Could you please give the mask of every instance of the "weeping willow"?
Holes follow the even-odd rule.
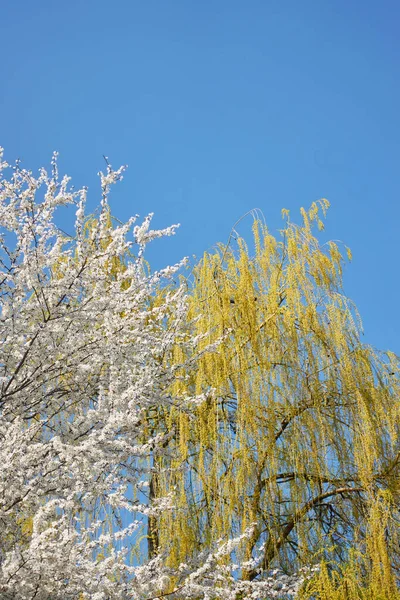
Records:
[[[199,357],[190,374],[177,374],[174,392],[206,395],[193,417],[177,409],[156,416],[152,425],[173,432],[168,453],[154,461],[150,490],[153,497],[174,493],[176,508],[149,523],[149,554],[163,553],[172,567],[189,560],[200,550],[209,549],[219,540],[238,535],[254,524],[253,533],[244,546],[242,559],[250,559],[257,551],[262,557],[261,569],[250,568],[239,576],[251,581],[276,565],[289,571],[317,562],[323,566],[313,582],[312,596],[330,600],[338,598],[396,598],[399,573],[400,419],[398,358],[392,353],[380,353],[363,342],[358,312],[342,291],[343,251],[333,241],[321,247],[313,231],[322,228],[328,202],[324,200],[301,212],[302,224],[292,224],[288,211],[284,211],[285,225],[277,239],[259,219],[254,222],[251,252],[243,239],[205,254],[194,270],[190,293],[190,309]],[[166,359],[181,362],[182,346]],[[208,344],[216,342],[214,352],[207,351]]]

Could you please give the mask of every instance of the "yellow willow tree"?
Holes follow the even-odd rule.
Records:
[[[341,565],[353,563],[352,580],[369,586],[372,577],[393,592],[400,567],[398,526],[400,493],[400,418],[398,357],[391,353],[379,353],[362,341],[358,313],[342,292],[342,252],[333,241],[321,247],[312,231],[316,226],[322,229],[321,212],[325,217],[328,201],[313,204],[308,212],[302,209],[302,225],[291,223],[288,212],[283,211],[286,222],[278,240],[259,219],[254,221],[254,250],[249,251],[243,239],[219,248],[215,253],[206,253],[194,271],[191,292],[191,316],[195,322],[200,358],[193,366],[191,377],[176,378],[175,391],[207,395],[207,399],[199,405],[195,419],[175,410],[159,415],[153,423],[174,433],[170,442],[170,454],[155,461],[152,491],[160,497],[173,491],[178,507],[152,524],[149,532],[152,552],[167,552],[171,566],[190,559],[199,549],[211,547],[215,541],[239,534],[254,523],[253,532],[242,551],[250,566],[237,576],[251,581],[277,566],[290,570],[324,560]],[[218,343],[214,352],[200,353],[212,340]],[[182,349],[165,359],[180,362]],[[263,558],[256,564],[250,560],[257,552]],[[376,506],[384,503],[384,520]],[[324,568],[320,578],[328,577]]]

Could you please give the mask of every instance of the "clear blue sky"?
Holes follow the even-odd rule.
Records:
[[[332,204],[323,238],[341,239],[353,250],[354,262],[346,268],[345,291],[357,303],[364,321],[366,342],[400,353],[399,274],[400,42],[398,34],[400,7],[397,1],[293,0],[212,0],[37,1],[0,2],[1,87],[0,92],[0,140],[9,161],[21,156],[25,166],[34,169],[49,162],[52,150],[60,151],[60,168],[72,176],[76,185],[89,184],[91,207],[99,200],[96,172],[103,167],[102,155],[106,153],[115,167],[127,162],[130,171],[113,195],[113,212],[120,218],[154,211],[156,227],[180,221],[181,228],[176,238],[155,243],[151,256],[157,266],[201,252],[225,240],[234,221],[253,206],[261,207],[271,230],[281,227],[280,208],[290,208],[294,217],[301,205],[308,206],[313,200],[326,196]]]

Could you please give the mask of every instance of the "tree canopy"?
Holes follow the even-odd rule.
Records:
[[[254,221],[252,252],[240,237],[235,245],[222,245],[213,253],[206,253],[194,269],[190,289],[190,312],[199,341],[200,358],[187,383],[176,382],[175,390],[207,394],[207,400],[199,406],[194,420],[174,410],[166,416],[178,428],[171,469],[165,469],[165,457],[161,459],[155,485],[161,497],[171,488],[178,490],[179,503],[176,512],[160,516],[157,538],[160,548],[168,547],[172,563],[184,560],[200,547],[207,547],[218,539],[240,534],[251,524],[256,524],[243,550],[245,559],[261,558],[240,573],[245,580],[258,579],[274,566],[289,570],[324,561],[341,569],[353,567],[353,583],[375,593],[386,589],[384,598],[396,597],[400,565],[398,523],[400,456],[399,433],[400,420],[398,359],[392,352],[382,353],[363,342],[360,318],[342,288],[343,255],[334,241],[320,246],[312,228],[322,228],[328,201],[313,204],[309,211],[301,210],[302,225],[292,223],[286,210],[282,212],[287,222],[277,239],[259,219]],[[220,344],[215,352],[202,354],[205,333]],[[178,347],[173,355],[177,363],[184,358]]]
[[[335,243],[319,244],[314,228],[322,228],[328,203],[325,199],[302,211],[302,224],[294,224],[285,210],[283,230],[275,237],[260,219],[254,219],[252,244],[237,236],[203,256],[188,278],[183,277],[183,263],[152,273],[144,257],[146,245],[157,237],[174,234],[175,225],[159,232],[150,229],[151,218],[114,225],[108,200],[110,186],[122,178],[123,169],[100,174],[102,195],[97,216],[86,214],[86,190],[71,191],[68,178],[59,178],[55,156],[50,173],[42,169],[37,177],[17,164],[9,168],[0,155],[0,209],[0,439],[0,594],[6,600],[153,600],[157,598],[233,600],[277,598],[394,600],[399,598],[400,411],[398,358],[392,352],[381,353],[364,342],[357,310],[342,291],[343,250]],[[75,229],[69,236],[57,226],[57,209],[68,204],[75,212]]]

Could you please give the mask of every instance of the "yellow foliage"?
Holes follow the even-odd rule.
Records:
[[[160,458],[156,493],[162,496],[174,489],[179,500],[177,510],[161,516],[158,522],[158,550],[167,552],[172,566],[187,560],[197,550],[244,531],[252,522],[258,525],[242,551],[243,558],[249,557],[264,543],[263,566],[301,567],[321,557],[347,565],[352,551],[380,555],[380,562],[336,579],[323,567],[319,576],[321,598],[373,598],[358,591],[364,577],[376,595],[381,584],[387,594],[396,563],[400,569],[397,531],[393,527],[389,544],[385,536],[385,518],[376,516],[378,490],[389,490],[393,500],[384,511],[391,523],[397,514],[400,499],[399,396],[399,373],[397,359],[383,355],[361,342],[358,313],[342,292],[342,255],[336,243],[321,247],[311,231],[315,223],[320,229],[329,202],[323,200],[302,211],[303,225],[297,226],[287,220],[281,239],[276,239],[259,220],[253,224],[254,254],[250,253],[243,239],[238,240],[237,249],[220,247],[215,253],[206,253],[194,271],[190,315],[194,319],[200,358],[190,377],[175,383],[175,391],[207,395],[192,421],[175,409],[168,415],[168,429],[174,427],[178,433],[171,441],[171,458]],[[215,352],[201,354],[210,342],[220,342]],[[252,579],[256,574],[250,571],[242,575]],[[179,361],[182,357],[178,353],[169,359]],[[381,595],[385,600],[396,596]]]
[[[323,563],[319,572],[305,588],[300,596],[300,600],[307,600],[311,598],[321,600],[400,600],[400,593],[389,554],[389,545],[388,537],[398,526],[392,522],[391,511],[393,499],[390,493],[381,490],[371,504],[368,522],[368,532],[363,550],[349,552],[349,560],[343,565],[336,564],[333,570],[328,568],[327,564]]]

